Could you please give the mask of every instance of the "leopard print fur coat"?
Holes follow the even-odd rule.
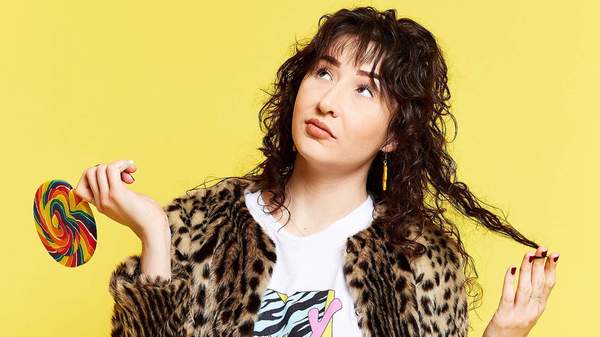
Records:
[[[168,218],[172,235],[171,248],[171,280],[140,273],[140,255],[129,256],[116,267],[110,278],[109,291],[114,300],[111,328],[112,336],[209,337],[233,337],[252,336],[263,292],[267,286],[277,259],[274,243],[255,221],[244,203],[244,189],[253,182],[236,178],[229,178],[210,187],[195,189],[180,196],[163,206]],[[343,273],[352,296],[360,330],[364,337],[426,337],[431,336],[466,337],[469,324],[467,314],[467,300],[464,284],[465,278],[454,241],[439,229],[426,227],[416,240],[427,247],[427,253],[411,261],[387,243],[376,215],[370,226],[347,239]],[[375,203],[375,214],[382,214],[385,205]]]

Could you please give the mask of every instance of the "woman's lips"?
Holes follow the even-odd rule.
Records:
[[[316,138],[322,139],[333,138],[330,133],[312,123],[306,123],[306,129],[308,134]]]

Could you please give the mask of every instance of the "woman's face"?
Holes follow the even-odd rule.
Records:
[[[375,87],[371,84],[368,75],[373,63],[354,66],[347,46],[337,58],[329,55],[319,60],[315,70],[306,74],[299,88],[295,102],[292,121],[292,136],[298,153],[312,165],[329,169],[345,170],[361,167],[368,168],[373,158],[382,147],[384,142],[385,133],[391,112],[385,107],[378,79],[374,79]],[[333,136],[318,136],[319,130],[306,122],[314,118],[327,125]],[[392,147],[385,147],[384,151],[390,151]],[[380,74],[376,67],[375,73]]]

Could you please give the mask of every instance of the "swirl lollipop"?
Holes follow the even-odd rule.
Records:
[[[68,182],[61,180],[51,180],[40,185],[35,194],[33,209],[36,229],[42,243],[52,258],[59,263],[68,267],[77,267],[87,262],[92,256],[95,250],[97,241],[96,225],[90,205],[74,193],[72,187]]]

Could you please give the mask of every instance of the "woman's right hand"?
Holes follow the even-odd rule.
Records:
[[[153,241],[164,242],[165,238],[162,237],[168,227],[167,217],[160,204],[151,198],[131,190],[126,187],[124,183],[130,184],[135,181],[131,175],[137,169],[131,160],[119,160],[108,164],[101,164],[85,169],[75,189],[74,193],[87,202],[93,204],[99,212],[122,224],[128,226],[145,244]]]
[[[513,285],[515,276],[512,271],[516,271],[516,267],[510,268],[505,274],[502,294],[498,308],[484,332],[483,337],[526,337],[545,310],[550,294],[556,283],[557,261],[559,254],[555,252],[549,255],[546,247],[539,246],[535,252],[526,253],[521,264],[517,290]]]

